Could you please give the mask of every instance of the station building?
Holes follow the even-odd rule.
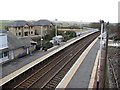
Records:
[[[8,31],[0,30],[0,63],[6,62],[7,61],[12,60],[23,57],[24,56],[28,54],[30,54],[34,51],[36,50],[36,44],[32,44],[37,42],[31,41],[33,40],[28,37],[20,38],[19,38],[15,36],[15,35]]]
[[[6,31],[0,30],[0,63],[4,62],[5,61],[9,60],[8,57],[8,50],[7,52],[8,47],[7,36]]]

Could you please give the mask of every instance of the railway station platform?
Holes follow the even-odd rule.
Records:
[[[68,46],[84,37],[86,37],[86,36],[95,32],[96,32],[95,30],[94,32],[90,32],[83,35],[79,37],[74,38],[70,40],[65,43],[61,43],[61,45],[57,46],[53,47],[55,48],[50,49],[46,52],[42,51],[39,51],[35,53],[34,52],[32,56],[28,56],[12,61],[2,65],[2,67],[1,65],[2,71],[0,73],[2,76],[0,78],[0,86],[1,86],[8,82],[22,73],[31,68],[37,64],[41,62],[52,55],[63,49]]]
[[[52,52],[53,51],[59,48],[60,47],[62,47],[66,44],[71,42],[71,44],[74,40],[82,38],[82,36],[86,35],[85,34],[80,37],[77,37],[69,40],[66,42],[62,42],[59,46],[57,45],[49,49],[47,50],[49,51],[44,51],[40,50],[35,52],[36,53],[32,53],[32,55],[28,55],[24,57],[20,58],[19,59],[10,61],[3,64],[2,65],[2,78],[6,76],[20,68],[28,64],[41,57]]]
[[[97,37],[95,41],[94,39],[94,43],[93,41],[89,46],[82,54],[78,59],[76,62],[68,72],[66,75],[61,81],[56,88],[57,89],[61,88],[66,89],[64,88],[68,89],[83,88],[93,88],[94,86],[94,82],[97,69],[98,60],[99,52],[99,43],[100,41]]]

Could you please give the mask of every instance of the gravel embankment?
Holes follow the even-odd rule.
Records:
[[[120,48],[116,47],[108,47],[108,66],[107,64],[108,68],[108,74],[107,75],[109,79],[108,82],[109,80],[109,88],[119,88],[120,90]]]

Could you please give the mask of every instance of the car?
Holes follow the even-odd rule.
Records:
[[[78,36],[81,36],[82,34],[83,33],[79,33]]]

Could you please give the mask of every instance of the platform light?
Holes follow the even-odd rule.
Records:
[[[55,35],[56,37],[57,35],[57,19],[55,19],[56,24],[55,28],[56,26],[55,30],[56,28],[55,32],[56,30]]]
[[[41,25],[41,50],[42,49],[43,37],[42,39],[43,34],[43,30],[42,29],[43,29]]]

